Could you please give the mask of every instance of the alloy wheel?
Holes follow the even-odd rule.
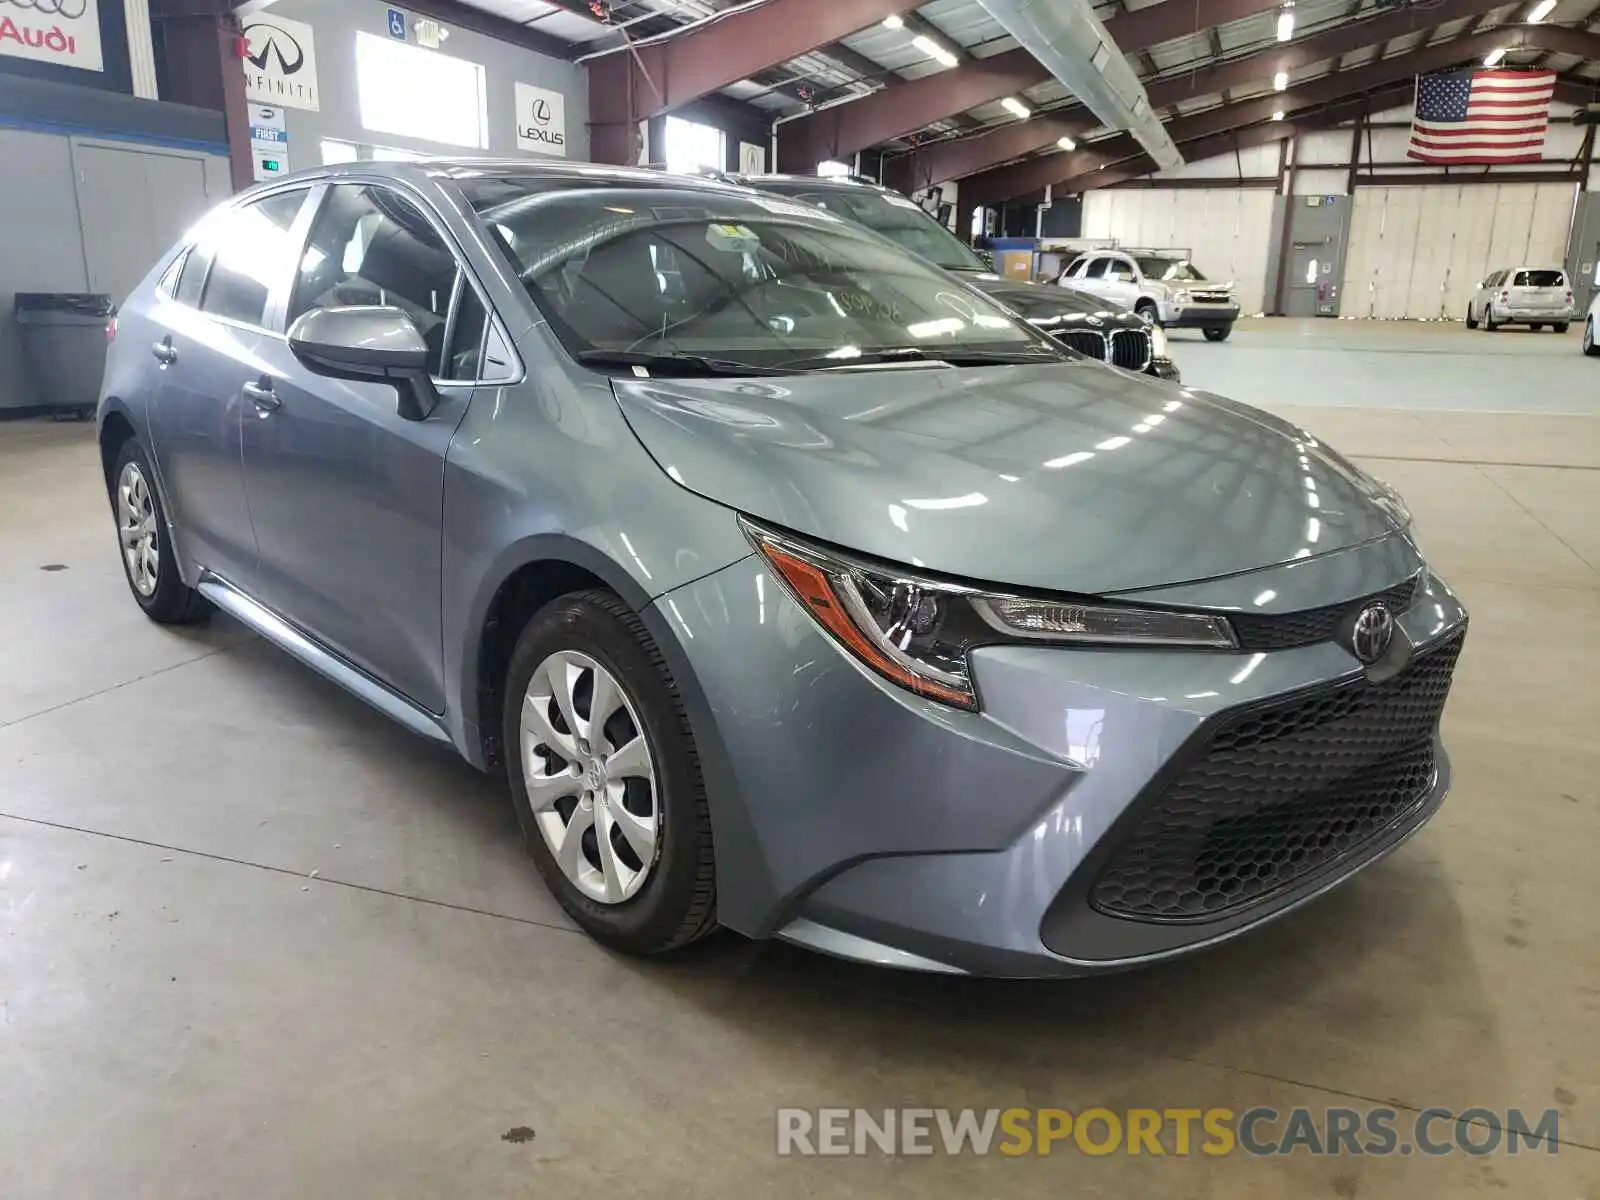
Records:
[[[633,898],[647,882],[658,858],[662,821],[653,754],[636,709],[619,681],[594,658],[576,651],[559,651],[547,657],[533,672],[522,702],[520,726],[521,753],[527,795],[540,833],[564,876],[589,899],[614,906]]]
[[[154,504],[149,484],[137,462],[127,462],[120,472],[117,489],[117,509],[120,541],[130,581],[139,596],[151,597],[159,585],[160,549]]]

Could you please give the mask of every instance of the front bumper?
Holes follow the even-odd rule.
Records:
[[[914,697],[864,671],[825,638],[757,559],[749,559],[672,593],[664,601],[706,705],[693,719],[710,782],[721,921],[750,936],[778,936],[846,957],[928,970],[1024,977],[1066,976],[1123,968],[1214,944],[1287,912],[1390,851],[1430,818],[1449,788],[1449,762],[1439,751],[1430,780],[1406,810],[1320,868],[1215,919],[1164,921],[1106,915],[1088,894],[1104,857],[1140,803],[1198,736],[1239,710],[1362,679],[1362,669],[1347,649],[1332,642],[1258,654],[1008,646],[978,650],[971,659],[985,711],[971,715]],[[1397,654],[1439,646],[1463,628],[1467,614],[1440,580],[1426,575],[1414,602],[1398,620]],[[1406,539],[1397,537],[1343,556],[1350,599],[1383,589],[1419,566]],[[1287,574],[1282,568],[1253,574],[1238,585],[1253,597]]]
[[[1185,306],[1169,301],[1160,306],[1162,323],[1166,328],[1213,328],[1231,325],[1238,319],[1241,311],[1237,304],[1193,304]]]
[[[1172,359],[1164,357],[1157,357],[1152,359],[1145,373],[1164,380],[1174,382],[1181,382],[1180,372],[1176,364]]]

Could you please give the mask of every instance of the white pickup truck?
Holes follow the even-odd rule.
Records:
[[[1100,295],[1133,310],[1165,328],[1200,328],[1207,340],[1220,341],[1227,339],[1240,311],[1233,295],[1233,284],[1208,281],[1186,258],[1172,252],[1104,249],[1084,252],[1070,263],[1057,281],[1060,285]]]

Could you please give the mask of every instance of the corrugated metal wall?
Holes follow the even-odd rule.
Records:
[[[1342,316],[1388,318],[1463,318],[1469,297],[1483,277],[1494,269],[1532,263],[1560,266],[1565,254],[1575,193],[1574,183],[1360,187],[1354,196],[1349,250],[1344,282]]]
[[[1243,313],[1251,316],[1262,311],[1266,285],[1265,275],[1272,228],[1273,191],[1266,188],[1201,188],[1193,189],[1111,189],[1088,192],[1084,199],[1083,237],[1114,238],[1124,246],[1188,248],[1197,269],[1213,280],[1233,280]]]

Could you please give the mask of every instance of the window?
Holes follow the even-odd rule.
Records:
[[[797,198],[820,206],[845,218],[866,226],[915,253],[947,269],[961,271],[985,271],[985,265],[944,226],[913,202],[897,195],[863,189],[859,192],[833,191],[802,193]]]
[[[819,209],[782,206],[736,193],[614,188],[599,198],[589,186],[562,191],[536,178],[465,181],[462,187],[556,334],[573,354],[698,356],[749,366],[785,369],[801,364],[835,365],[875,355],[965,353],[1000,356],[1000,361],[1052,361],[1060,351],[978,292],[969,292],[936,268]]]
[[[485,68],[477,64],[365,32],[356,37],[356,82],[361,122],[365,129],[448,145],[484,149],[488,148]]]
[[[342,185],[332,188],[314,224],[296,280],[289,310],[290,322],[313,308],[347,305],[386,305],[400,308],[409,315],[430,348],[429,373],[438,379],[474,379],[484,339],[485,311],[458,267],[455,257],[431,223],[413,203],[388,189],[362,185]],[[447,353],[451,307],[459,285],[463,298],[458,333]]]
[[[714,127],[669,115],[665,121],[664,141],[666,167],[673,172],[692,173],[702,168],[725,170],[726,163],[723,131]]]
[[[291,260],[290,231],[308,192],[303,189],[271,196],[221,215],[189,259],[214,257],[199,306],[212,315],[255,325],[263,324],[271,289]],[[190,271],[187,265],[179,286],[179,299],[191,291],[188,278]]]
[[[1113,281],[1130,283],[1135,281],[1135,274],[1132,266],[1128,261],[1119,259],[1109,259],[1106,271],[1106,278]]]
[[[1566,285],[1566,278],[1563,272],[1558,270],[1519,270],[1515,275],[1511,285],[1517,287],[1550,288],[1562,287]]]
[[[1092,260],[1083,273],[1083,278],[1095,279],[1104,278],[1111,263],[1111,259],[1103,258]]]

